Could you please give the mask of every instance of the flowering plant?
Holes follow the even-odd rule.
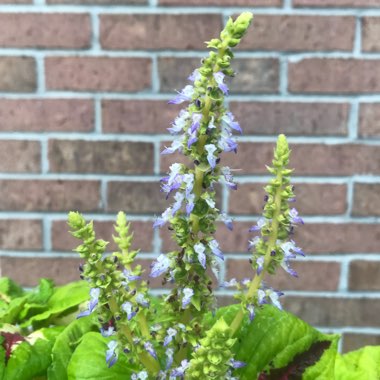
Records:
[[[282,293],[263,281],[265,276],[275,275],[278,270],[284,270],[293,277],[298,277],[290,263],[292,258],[305,255],[292,238],[294,230],[304,222],[292,205],[296,198],[290,181],[291,170],[289,166],[290,149],[284,134],[278,137],[271,166],[266,167],[273,177],[265,188],[263,215],[251,229],[252,239],[248,242],[253,278],[229,280],[221,286],[236,289],[237,304],[218,308],[213,289],[215,285],[212,273],[216,274],[224,256],[214,235],[218,222],[224,223],[228,230],[233,230],[232,220],[219,210],[216,195],[219,185],[237,190],[232,169],[221,164],[221,155],[237,153],[238,145],[234,134],[242,134],[242,128],[224,105],[224,97],[228,95],[227,78],[235,75],[230,63],[233,57],[232,49],[240,42],[252,20],[251,13],[243,13],[235,20],[230,19],[219,37],[209,41],[210,54],[188,78],[192,84],[186,85],[169,104],[187,104],[168,130],[175,138],[161,153],[165,155],[179,152],[188,159],[171,165],[168,174],[161,180],[163,193],[173,202],[154,222],[154,228],[169,228],[178,247],[175,251],[160,254],[151,265],[149,276],[153,278],[162,277],[164,284],[170,285],[170,293],[158,299],[148,292],[149,281],[144,280],[142,267],[134,263],[139,252],[130,250],[132,235],[124,213],[118,213],[113,239],[119,251],[106,255],[107,242],[96,238],[92,222],[87,223],[81,214],[74,212],[69,213],[70,232],[83,243],[75,249],[84,261],[80,268],[81,278],[90,285],[90,300],[71,323],[56,337],[52,350],[52,359],[47,371],[48,379],[161,379],[232,379],[379,379],[380,348],[366,348],[342,357],[336,353],[338,336],[322,334],[294,316],[282,310],[280,299]]]

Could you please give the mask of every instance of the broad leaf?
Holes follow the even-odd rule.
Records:
[[[5,277],[1,277],[3,278],[0,278],[0,294],[4,294],[10,297],[11,298],[22,297],[20,296],[24,295],[24,291],[21,286],[9,278]]]
[[[380,346],[367,346],[356,351],[351,352],[344,355],[338,355],[335,366],[335,380],[369,380],[380,379]]]
[[[68,326],[64,330],[57,338],[52,350],[52,363],[48,370],[48,380],[67,380],[67,366],[74,351],[80,342],[83,335],[90,331],[94,331],[98,330],[98,326],[94,321],[92,315],[75,320]]]
[[[71,380],[121,380],[130,379],[132,374],[136,370],[129,364],[127,355],[121,352],[117,361],[111,368],[108,368],[105,358],[107,347],[107,343],[111,339],[102,337],[100,333],[90,332],[83,336],[83,338],[81,342],[74,352],[71,358],[67,369],[68,379]]]

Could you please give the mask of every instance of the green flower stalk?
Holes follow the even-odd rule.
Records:
[[[292,276],[297,277],[297,273],[290,267],[289,260],[294,258],[298,255],[304,256],[303,252],[290,238],[293,233],[295,225],[303,224],[303,220],[299,217],[296,208],[291,208],[289,204],[295,201],[294,189],[290,182],[290,175],[293,170],[288,168],[290,151],[285,135],[280,135],[277,141],[272,166],[267,168],[274,177],[265,188],[266,194],[265,199],[266,203],[264,209],[263,216],[258,220],[257,224],[251,227],[250,232],[259,232],[261,236],[255,236],[249,243],[249,249],[254,249],[250,262],[256,274],[253,280],[243,283],[248,289],[246,293],[238,296],[242,302],[243,308],[237,315],[231,325],[232,332],[236,333],[239,328],[244,317],[244,308],[248,313],[251,321],[255,317],[255,308],[265,303],[271,303],[280,309],[282,308],[278,298],[283,294],[263,285],[263,280],[266,273],[275,274],[277,269],[281,267]],[[241,287],[236,280],[232,280],[229,285]]]

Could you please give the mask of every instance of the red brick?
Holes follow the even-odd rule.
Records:
[[[375,93],[380,91],[380,60],[341,59],[326,59],[313,58],[309,59],[303,59],[295,63],[289,63],[289,91],[293,93],[342,93],[346,94],[355,93]]]
[[[346,194],[347,190],[346,185],[334,184],[305,183],[301,184],[297,183],[295,187],[295,192],[297,197],[297,201],[294,205],[301,215],[326,215],[343,214],[347,209]],[[263,187],[266,185],[263,183],[256,183],[252,184],[239,184],[237,191],[230,191],[229,200],[229,214],[261,214],[264,203],[263,199],[265,194]]]
[[[148,4],[148,0],[47,0],[48,5],[49,4],[69,4],[82,5],[80,4],[89,5],[144,5]]]
[[[18,140],[0,140],[0,172],[6,172],[13,173],[11,172],[25,173],[32,172],[36,173],[41,171],[41,152],[40,143],[36,141]]]
[[[365,346],[373,345],[378,346],[376,345],[380,345],[380,334],[368,334],[348,333],[344,333],[343,336],[343,350],[342,348],[343,353],[345,353],[359,349]]]
[[[380,169],[378,163],[380,160],[380,149],[376,146],[372,146],[357,144],[338,144],[334,145],[316,144],[291,144],[292,154],[290,161],[290,167],[295,169],[294,175],[315,175],[328,176],[362,174],[380,174]],[[261,174],[268,174],[265,165],[270,164],[273,158],[274,143],[240,143],[237,156],[232,153],[224,154],[221,161],[222,165],[227,165],[234,169],[241,169],[238,175]],[[163,156],[160,157],[160,167],[162,172],[165,172],[172,162],[185,161],[178,153],[177,155]],[[168,142],[163,142],[162,148],[171,144]]]
[[[108,211],[115,212],[123,209],[126,213],[153,214],[151,213],[161,214],[169,205],[169,201],[165,200],[165,196],[160,190],[160,184],[157,182],[118,182],[109,182],[108,187]]]
[[[348,51],[352,50],[355,30],[355,18],[351,16],[300,16],[278,15],[257,15],[254,19],[252,28],[250,28],[239,46],[239,50],[265,50],[288,51],[328,51],[333,50]]]
[[[100,193],[100,185],[99,181],[69,180],[0,180],[0,211],[14,210],[21,211],[47,211],[51,212],[76,210],[81,211],[98,211],[101,206]]]
[[[46,81],[46,85],[49,90],[95,91],[134,92],[145,90],[151,88],[151,60],[146,58],[121,58],[99,57],[49,57],[45,59]]]
[[[293,6],[298,7],[329,7],[327,6],[336,7],[380,7],[378,0],[293,0]]]
[[[380,216],[380,184],[360,183],[355,183],[354,188],[353,210],[352,211],[353,215],[358,216]]]
[[[0,220],[0,249],[5,250],[41,250],[43,245],[42,240],[42,224],[40,220],[24,219],[8,219],[4,220]]]
[[[283,133],[287,135],[346,136],[347,132],[349,105],[345,103],[304,103],[282,102],[231,102],[230,107],[242,126],[245,134],[258,134],[269,135]]]
[[[294,262],[290,264],[292,268],[297,271],[299,277],[295,278],[286,273],[282,268],[279,268],[276,274],[272,276],[266,275],[265,282],[272,287],[282,290],[320,291],[334,291],[338,288],[340,273],[340,264],[329,262]],[[246,260],[227,259],[227,272],[226,276],[227,280],[234,278],[241,280],[245,278],[252,278],[254,272],[248,262],[248,254]]]
[[[108,133],[120,133],[139,134],[143,133],[147,134],[158,133],[160,134],[167,133],[166,128],[170,127],[171,122],[173,121],[181,107],[169,106],[166,101],[138,100],[104,100],[102,103],[102,120],[103,132]]]
[[[28,57],[15,57],[17,56],[8,57],[0,57],[0,91],[7,92],[25,92],[29,93],[35,91],[37,81],[36,66],[34,58]]]
[[[31,0],[0,0],[0,4],[31,4],[34,2]]]
[[[231,80],[229,87],[232,93],[250,94],[251,93],[278,93],[279,81],[279,65],[278,60],[273,58],[251,59],[235,59],[233,66],[238,75]],[[175,89],[181,89],[187,84],[186,79],[191,72],[200,65],[199,59],[179,58],[165,58],[158,59],[160,82],[160,91],[173,93]]]
[[[72,140],[49,140],[49,150],[50,172],[86,173],[131,174],[148,174],[153,173],[153,144],[141,142],[98,141]]]
[[[360,115],[359,126],[359,135],[362,137],[380,137],[380,103],[361,103],[360,106],[360,112],[359,117]]]
[[[380,261],[371,261],[355,260],[350,263],[349,276],[349,289],[355,291],[380,291]]]
[[[80,241],[71,236],[69,232],[69,228],[66,221],[53,221],[52,228],[52,248],[56,251],[70,251],[80,244]],[[133,221],[131,224],[130,231],[133,232],[133,240],[131,249],[138,249],[144,252],[152,252],[153,233],[152,222],[147,222]],[[97,239],[103,239],[110,242],[108,246],[108,250],[113,251],[117,250],[117,246],[113,241],[112,237],[115,233],[113,226],[116,222],[108,221],[98,221],[94,220],[94,226],[96,233]]]
[[[174,49],[185,50],[194,49],[198,50],[207,48],[204,42],[218,35],[222,26],[222,20],[220,15],[204,14],[190,14],[168,15],[127,14],[123,15],[100,15],[100,41],[103,48],[108,49],[158,50],[163,49]]]
[[[380,299],[366,298],[342,298],[334,297],[330,298],[308,297],[286,297],[283,302],[285,310],[293,313],[310,324],[316,326],[322,326],[343,327],[347,326],[370,327],[380,327],[380,322],[378,316],[380,312]]]
[[[89,100],[75,99],[0,99],[0,110],[1,130],[13,132],[19,131],[32,132],[54,132],[58,131],[67,132],[89,132],[93,129],[94,121],[94,115],[93,102]]]
[[[75,48],[82,49],[90,46],[91,36],[91,31],[90,18],[88,14],[74,14],[64,13],[60,14],[44,13],[0,13],[0,46],[5,47],[45,48]]]
[[[369,52],[380,52],[380,43],[379,39],[380,31],[380,17],[364,17],[362,20],[362,50]]]
[[[159,5],[174,6],[188,6],[192,5],[199,6],[220,6],[225,7],[232,6],[242,6],[265,7],[278,7],[282,5],[282,0],[159,0]]]

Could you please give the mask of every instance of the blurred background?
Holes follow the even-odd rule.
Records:
[[[134,247],[141,248],[141,264],[148,266],[153,257],[173,247],[167,230],[153,231],[151,222],[168,206],[157,182],[175,157],[160,157],[160,151],[170,137],[166,130],[180,108],[167,105],[175,90],[184,88],[187,78],[205,54],[205,41],[217,36],[228,18],[248,9],[255,14],[253,26],[236,52],[234,67],[238,75],[232,82],[229,105],[244,129],[237,155],[227,155],[222,162],[237,170],[238,192],[232,193],[220,188],[219,206],[235,218],[235,230],[229,233],[222,226],[217,236],[227,257],[219,281],[250,276],[247,251],[248,229],[257,219],[263,204],[263,184],[269,179],[264,166],[270,162],[277,133],[286,133],[293,149],[291,164],[296,170],[294,180],[298,209],[307,224],[296,232],[296,241],[309,256],[293,264],[300,278],[292,279],[282,273],[270,281],[271,285],[286,291],[285,308],[324,330],[344,333],[342,350],[346,351],[367,344],[380,344],[380,0],[45,0],[0,0],[0,256],[1,272],[28,287],[35,286],[39,277],[51,277],[59,284],[78,279],[78,258],[71,250],[78,244],[67,232],[66,217],[68,210],[79,210],[95,222],[99,237],[110,241],[113,221],[118,210],[125,210],[135,233]],[[233,301],[228,292],[219,291],[221,304]]]

